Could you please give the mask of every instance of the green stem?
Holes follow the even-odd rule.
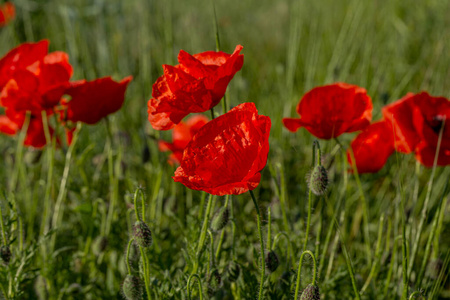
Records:
[[[51,204],[51,193],[53,177],[54,162],[54,158],[56,143],[56,139],[52,139],[49,128],[47,113],[44,111],[42,111],[42,117],[43,125],[46,141],[47,162],[48,166],[47,177],[44,200],[44,209],[42,217],[42,222],[40,232],[41,237],[44,233],[48,232],[50,223],[49,216],[49,212]]]
[[[384,219],[384,214],[382,214],[380,218],[379,225],[378,235],[377,240],[375,255],[375,259],[372,265],[372,267],[368,277],[360,292],[362,295],[368,287],[373,277],[373,279],[375,279],[377,268],[378,270],[378,265],[381,254],[381,244],[383,231]]]
[[[372,260],[372,256],[370,243],[369,226],[369,220],[367,207],[367,203],[362,186],[359,175],[356,165],[356,161],[354,155],[353,150],[350,146],[349,148],[349,152],[351,157],[353,174],[354,174],[358,189],[359,190],[362,203],[363,214],[363,218],[364,224],[363,228],[365,244],[366,247],[367,261],[371,262]]]
[[[114,217],[115,208],[118,197],[118,182],[117,177],[114,171],[113,147],[113,138],[110,124],[108,118],[105,117],[108,140],[108,171],[109,175],[111,200],[108,211],[107,218],[106,226],[106,230],[105,235],[109,235]]]
[[[2,208],[1,202],[0,204],[0,226],[2,235],[3,243],[5,246],[8,245],[7,236],[6,237],[6,232],[4,224]]]
[[[431,245],[437,230],[439,217],[440,217],[440,213],[443,209],[446,203],[447,202],[443,201],[445,196],[446,196],[450,178],[448,179],[446,183],[439,205],[434,217],[431,233],[430,233],[425,249],[425,253],[422,262],[421,268],[418,277],[417,282],[417,286],[420,290],[423,277],[425,272],[425,268],[427,264],[429,257],[431,249]]]
[[[134,208],[136,219],[136,221],[140,221],[141,219],[138,212],[138,199],[139,193],[143,193],[142,192],[140,188],[137,188],[134,195]],[[145,214],[145,204],[143,200],[142,199],[143,213],[143,217]]]
[[[353,289],[355,294],[355,299],[360,300],[360,295],[357,287],[356,282],[354,275],[354,271],[352,263],[346,247],[342,238],[341,234],[337,220],[334,217],[334,222],[336,227],[336,231],[337,231],[341,240],[342,252],[343,250],[344,257],[346,261],[348,272],[351,279]]]
[[[213,120],[215,118],[214,114],[214,110],[213,106],[210,110],[211,114],[211,119]]]
[[[418,227],[417,232],[411,254],[409,263],[408,272],[407,274],[410,275],[411,271],[412,271],[416,255],[422,234],[424,223],[427,218],[427,212],[428,206],[431,196],[432,187],[436,170],[437,162],[439,155],[440,148],[442,140],[443,133],[445,126],[445,118],[440,129],[439,136],[436,151],[434,159],[432,171],[430,179],[428,183],[427,192]]]
[[[212,270],[210,269],[214,267],[215,267],[214,252],[214,241],[212,233],[210,230],[207,230],[209,236],[210,242],[210,248],[209,257],[210,255],[209,264],[209,270]],[[208,275],[209,273],[210,272],[208,270]]]
[[[134,238],[131,238],[129,242],[127,247],[126,258],[126,264],[129,276],[130,275],[132,274],[131,269],[130,263],[129,261],[129,257],[132,243],[134,242]]]
[[[211,212],[212,202],[213,196],[214,195],[210,194],[208,201],[203,223],[198,243],[197,244],[196,256],[197,256],[195,261],[193,270],[191,274],[193,274],[197,272],[199,265],[199,261],[201,257],[202,252],[205,243],[207,230],[209,225],[209,221]]]
[[[260,286],[259,290],[258,299],[259,300],[263,299],[264,275],[265,277],[265,265],[264,250],[265,252],[261,223],[261,217],[259,208],[255,197],[252,191],[251,190],[249,191],[255,207],[257,215],[257,224],[260,242],[261,250],[261,255],[260,259],[261,263],[260,274]]]
[[[269,205],[268,212],[268,222],[267,239],[267,249],[271,250],[271,208]]]
[[[312,198],[312,192],[311,188],[309,188],[308,199],[308,211],[307,220],[307,224],[303,246],[303,251],[307,250],[306,249],[309,235],[311,216]]]
[[[391,261],[387,276],[385,281],[385,285],[382,299],[388,299],[389,286],[391,282],[392,275],[396,258],[397,250],[397,241],[403,238],[400,236],[399,236],[395,238],[393,244],[393,248],[391,257]]]
[[[296,283],[295,294],[294,299],[298,299],[300,289],[301,281],[301,272],[304,255],[309,254],[313,261],[313,272],[312,285],[316,285],[317,267],[316,260],[314,255],[310,250],[306,250],[304,251],[303,251],[300,257],[299,262],[297,274]]]
[[[144,281],[148,300],[151,300],[150,287],[150,282],[148,276],[148,262],[146,254],[144,249],[140,246],[139,247],[140,251],[142,260],[143,260],[143,265]]]
[[[78,122],[76,129],[73,136],[72,144],[70,145],[66,154],[65,163],[62,179],[60,185],[60,187],[55,206],[55,208],[52,220],[52,228],[55,229],[59,226],[62,220],[63,214],[64,206],[62,205],[66,195],[66,189],[70,170],[71,160],[75,147],[78,137],[79,132],[82,126],[82,123]],[[56,239],[56,234],[53,234],[51,239],[50,248],[50,253],[52,253],[55,245]]]
[[[14,167],[11,178],[9,189],[9,199],[12,199],[13,194],[15,190],[19,174],[20,167],[22,163],[23,155],[23,149],[24,145],[23,144],[26,136],[30,121],[30,114],[31,113],[27,112],[24,123],[23,124],[20,133],[19,132],[18,142],[15,154]],[[16,201],[11,202],[14,204],[15,202]]]
[[[413,292],[410,296],[409,299],[410,300],[414,299],[415,295],[419,294],[420,296],[421,292],[422,291],[417,291]]]
[[[225,235],[225,229],[224,227],[221,231],[221,233],[215,256],[215,260],[218,262],[219,262],[221,250],[223,243]],[[228,206],[230,195],[226,195],[224,207],[227,208],[228,208]]]
[[[197,280],[199,291],[199,296],[200,300],[202,300],[203,299],[202,286],[201,280],[199,275],[197,274],[191,274],[188,280],[187,285],[188,300],[191,300],[191,282],[193,278],[196,278]]]

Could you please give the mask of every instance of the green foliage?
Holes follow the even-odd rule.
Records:
[[[186,284],[197,258],[196,248],[205,210],[205,197],[199,192],[188,190],[171,179],[176,168],[167,164],[167,154],[158,150],[159,139],[171,140],[171,132],[156,132],[148,125],[146,101],[151,97],[152,85],[162,73],[162,64],[175,64],[179,49],[194,53],[215,49],[211,1],[35,0],[16,0],[17,16],[15,21],[0,31],[0,55],[21,43],[49,38],[51,51],[66,51],[74,68],[73,80],[111,75],[117,79],[133,74],[123,109],[104,122],[82,128],[71,159],[61,223],[53,227],[50,221],[60,189],[68,148],[63,140],[52,157],[49,147],[41,150],[23,149],[23,164],[17,164],[17,138],[0,135],[0,191],[0,204],[4,235],[0,236],[0,247],[12,251],[9,263],[0,262],[0,299],[120,299],[123,280],[129,276],[125,260],[127,243],[134,234],[133,193],[137,187],[144,187],[145,212],[138,233],[153,229],[140,245],[152,245],[141,252],[134,244],[131,249],[130,263],[134,278],[141,278],[143,299],[148,299],[144,281],[146,275],[152,299],[187,299]],[[312,136],[303,129],[293,135],[282,128],[281,118],[295,115],[295,106],[302,95],[314,86],[339,81],[365,86],[374,103],[374,121],[381,117],[380,108],[410,92],[426,90],[432,94],[449,97],[450,6],[443,0],[411,1],[394,0],[390,1],[329,0],[311,1],[244,1],[215,1],[222,50],[229,53],[238,44],[243,44],[244,67],[229,84],[227,101],[232,107],[245,101],[255,102],[260,114],[271,116],[272,122],[269,161],[255,194],[262,207],[271,207],[271,233],[286,232],[292,243],[294,260],[288,258],[288,250],[281,241],[274,249],[260,249],[252,200],[248,194],[230,197],[228,226],[223,227],[224,235],[219,257],[213,270],[206,250],[200,258],[198,273],[203,282],[205,299],[211,271],[223,275],[212,296],[218,299],[256,299],[259,283],[259,260],[269,250],[277,251],[279,267],[266,277],[264,294],[267,299],[292,299],[297,264],[305,235],[308,187],[303,178],[310,168]],[[394,155],[378,174],[361,175],[362,190],[368,204],[369,240],[364,239],[360,192],[352,174],[348,174],[345,153],[334,140],[321,142],[323,165],[327,173],[328,187],[322,196],[314,197],[308,249],[314,252],[319,266],[317,281],[322,297],[329,299],[354,299],[354,294],[342,246],[346,246],[355,274],[356,285],[359,290],[368,282],[361,299],[400,299],[402,283],[401,216],[406,218],[406,240],[410,250],[413,246],[432,170],[416,166],[413,155]],[[410,292],[421,289],[427,299],[449,298],[450,219],[444,185],[449,181],[450,169],[437,167],[416,257],[409,275]],[[375,251],[380,218],[384,214],[379,257],[373,254],[370,261],[366,250]],[[306,287],[313,273],[306,258],[302,271],[301,290]],[[49,188],[50,219],[43,219],[47,183]],[[425,259],[425,246],[437,219],[429,257]],[[423,260],[427,267],[420,287],[416,282]],[[216,197],[212,212],[221,209],[225,197]],[[347,148],[354,134],[341,136],[339,142]],[[214,233],[215,250],[219,242],[221,230]],[[267,216],[263,216],[263,233],[268,233]],[[402,196],[405,200],[405,212],[399,210]],[[107,142],[108,130],[112,133],[111,148]],[[50,165],[53,169],[53,178],[47,182]],[[282,205],[286,213],[287,226],[284,225]],[[64,128],[55,127],[61,137]]]

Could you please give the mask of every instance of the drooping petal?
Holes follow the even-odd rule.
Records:
[[[83,122],[89,124],[95,124],[103,118],[117,111],[122,107],[125,97],[125,92],[128,84],[132,79],[131,75],[118,82],[111,79],[111,77],[106,77],[90,81],[81,80],[81,81],[72,82],[70,87],[66,90],[66,94],[71,96],[71,101],[63,101],[66,107],[65,118],[73,122]]]
[[[352,141],[351,145],[358,173],[375,173],[382,169],[390,155],[394,152],[394,140],[392,128],[389,122],[384,121],[380,121],[372,124],[363,131]],[[351,154],[349,149],[347,153],[348,162],[353,165]]]

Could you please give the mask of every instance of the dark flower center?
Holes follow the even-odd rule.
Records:
[[[439,134],[442,127],[444,123],[445,118],[446,117],[441,115],[437,115],[433,117],[432,120],[428,122],[429,125],[433,131],[437,134]]]

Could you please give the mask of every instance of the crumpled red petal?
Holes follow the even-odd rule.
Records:
[[[178,57],[180,65],[174,66],[164,65],[164,75],[158,78],[153,86],[152,97],[148,102],[148,107],[149,121],[154,129],[159,130],[168,130],[172,128],[190,113],[199,113],[209,110],[218,104],[223,97],[229,83],[236,73],[242,68],[243,62],[243,55],[239,54],[243,47],[238,45],[233,54],[209,51],[193,55],[181,50]]]
[[[270,132],[271,122],[269,117],[258,115],[255,105],[251,103],[243,103],[221,116],[211,121],[199,129],[184,151],[180,167],[175,172],[174,181],[179,182],[192,189],[205,191],[215,195],[240,194],[257,187],[261,178],[260,172],[266,165],[269,148],[268,140]]]

